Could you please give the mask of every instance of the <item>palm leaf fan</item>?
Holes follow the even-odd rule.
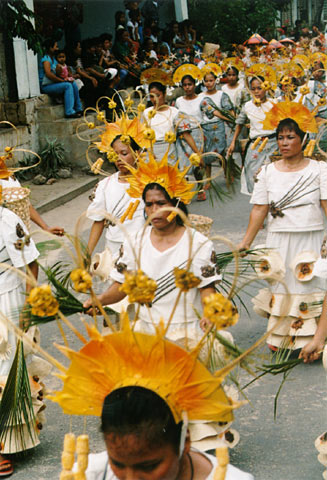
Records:
[[[36,420],[33,407],[29,377],[24,356],[23,342],[20,339],[17,344],[15,356],[7,380],[3,393],[0,405],[0,441],[3,445],[7,439],[8,445],[16,444],[15,450],[22,451],[26,450],[26,430],[33,444],[35,444],[38,438],[36,424]]]

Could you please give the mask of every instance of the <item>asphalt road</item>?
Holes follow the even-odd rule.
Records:
[[[312,365],[301,365],[290,374],[279,396],[277,418],[274,420],[274,398],[281,382],[281,377],[264,377],[245,390],[249,403],[236,412],[234,426],[240,433],[240,442],[230,454],[233,464],[254,474],[256,480],[317,480],[322,478],[323,467],[319,464],[314,446],[314,439],[327,429],[326,406],[327,397],[325,373],[319,361]],[[79,434],[85,431],[90,435],[91,452],[98,452],[104,449],[97,418],[87,418],[86,426],[83,418],[73,418],[63,415],[59,407],[47,400],[47,423],[41,433],[41,445],[16,462],[14,476],[15,480],[54,480],[59,478],[61,453],[64,434],[69,431],[71,422],[74,433]],[[246,228],[250,208],[247,197],[236,193],[231,200],[212,206],[209,201],[201,203],[193,202],[189,211],[214,217],[213,233],[224,235],[236,243],[240,240]],[[265,332],[266,321],[252,313],[250,298],[257,288],[253,287],[248,294],[243,297],[249,309],[250,317],[242,308],[240,321],[232,329],[235,341],[243,348],[248,347]],[[68,232],[72,232],[75,221],[88,205],[88,194],[84,194],[68,203],[43,215],[50,225],[58,224],[65,227]],[[57,326],[52,324],[41,327],[41,338],[42,346],[51,353],[56,352],[52,342],[60,340]],[[44,261],[51,264],[60,259],[65,259],[66,253],[55,251],[50,253]],[[47,386],[50,390],[60,387],[60,381],[52,375],[47,382]],[[248,382],[248,376],[240,372],[239,379],[241,386]],[[89,225],[87,221],[81,229],[83,237],[87,238]],[[256,243],[262,243],[266,232],[261,231]],[[69,331],[69,341],[76,347],[78,343]],[[257,355],[269,355],[267,348],[263,347]],[[73,322],[79,322],[79,318],[74,318]],[[224,249],[220,243],[217,249]]]

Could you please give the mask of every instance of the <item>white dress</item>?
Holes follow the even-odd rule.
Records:
[[[257,107],[252,100],[247,102],[246,102],[236,120],[236,125],[242,125],[246,124],[248,119],[250,123],[249,137],[251,141],[247,149],[241,177],[241,193],[251,195],[253,190],[254,182],[254,177],[260,167],[264,164],[270,163],[270,157],[278,148],[274,130],[264,130],[262,127],[262,123],[265,118],[267,112],[270,111],[274,104],[272,101],[268,100]],[[254,140],[259,137],[263,138],[268,137],[268,141],[264,149],[260,153],[258,150],[259,146],[252,150],[251,145]]]
[[[108,455],[106,451],[97,454],[93,454],[89,455],[89,461],[88,468],[86,472],[86,480],[119,480],[112,471],[108,463]],[[240,470],[230,464],[229,464],[227,468],[227,472],[225,480],[254,480],[254,477],[250,474]],[[210,461],[212,465],[212,470],[206,480],[214,480],[214,473],[215,469],[218,465],[217,458],[211,455],[205,453],[201,454]]]
[[[282,172],[277,169],[275,163],[264,166],[258,175],[251,200],[251,204],[269,205],[266,247],[278,250],[285,265],[286,272],[284,280],[291,295],[287,315],[284,320],[274,331],[267,340],[268,343],[278,347],[285,341],[294,340],[293,349],[301,348],[311,339],[315,332],[317,320],[321,312],[321,305],[313,305],[323,300],[325,292],[325,281],[317,277],[307,279],[298,273],[293,264],[296,256],[301,255],[297,261],[301,263],[301,258],[306,259],[302,252],[312,252],[311,255],[319,255],[323,237],[323,213],[319,201],[327,199],[327,164],[310,159],[308,166],[297,172]],[[264,316],[269,317],[268,330],[275,325],[282,314],[286,291],[282,283],[278,282],[267,289],[260,290],[259,294],[253,300],[255,310]]]
[[[97,184],[93,200],[87,211],[87,217],[94,221],[100,221],[105,219],[104,213],[108,213],[120,219],[128,207],[131,202],[135,202],[137,200],[130,197],[126,190],[129,188],[129,183],[123,183],[118,181],[118,171],[116,173],[102,180]],[[121,245],[124,241],[125,237],[123,230],[118,226],[108,221],[108,226],[105,233],[106,247],[110,249],[113,255],[117,253]],[[144,202],[141,200],[133,216],[132,220],[126,219],[122,225],[127,231],[131,238],[144,226]]]
[[[23,271],[25,265],[31,263],[36,260],[39,254],[32,239],[22,247],[19,243],[28,239],[28,231],[19,217],[7,208],[0,207],[0,262]],[[25,281],[14,271],[0,266],[0,312],[18,326],[20,311],[25,301]],[[34,355],[28,346],[24,345],[25,358],[30,376],[32,399],[38,425],[44,422],[43,414],[44,404],[38,396],[43,387],[41,380],[52,370],[48,363]],[[0,385],[3,391],[16,351],[16,336],[0,318]],[[20,437],[15,434],[15,425],[9,430],[5,438],[2,453],[13,453],[34,447],[39,443],[38,436],[33,440],[29,437],[27,425],[22,421],[23,425],[22,429],[25,437],[25,445],[20,444]],[[38,328],[31,327],[26,335],[30,336],[39,342]],[[38,380],[33,379],[37,376]]]
[[[153,147],[154,153],[158,160],[161,160],[164,155],[167,151],[169,146],[169,163],[174,164],[176,163],[177,159],[176,147],[175,143],[169,144],[165,141],[165,134],[170,131],[174,132],[174,120],[178,114],[178,110],[174,107],[170,107],[166,110],[158,110],[153,118],[149,118],[149,112],[153,111],[153,107],[148,107],[144,112],[144,116],[148,125],[155,131],[155,135],[156,139]]]
[[[158,324],[162,317],[166,324],[179,291],[175,285],[174,268],[178,267],[182,269],[186,267],[190,245],[189,236],[186,229],[179,241],[173,246],[162,252],[158,250],[153,246],[150,236],[152,227],[147,227],[141,245],[141,231],[136,237],[133,245],[137,255],[141,247],[141,269],[151,278],[157,282],[157,290],[150,310],[145,306],[141,306],[137,329],[143,331],[153,333],[154,329],[150,315],[150,311],[154,323]],[[217,274],[213,256],[214,248],[212,242],[200,233],[191,228],[192,242],[192,264],[190,269],[201,281],[198,287],[190,290],[186,295],[185,310],[184,306],[184,293],[180,299],[168,331],[168,339],[175,340],[185,337],[185,329],[187,328],[187,336],[196,339],[203,334],[199,326],[199,321],[195,311],[202,312],[202,307],[199,288],[203,288],[221,279],[221,276]],[[116,265],[111,274],[112,279],[120,283],[124,282],[123,270],[132,271],[137,269],[133,253],[129,243],[125,240],[122,256],[117,260]]]
[[[190,165],[189,159],[190,155],[194,153],[192,149],[183,137],[183,133],[187,132],[191,134],[198,150],[203,151],[204,145],[204,135],[201,129],[202,115],[200,104],[203,99],[200,95],[191,100],[187,100],[183,97],[177,98],[175,106],[179,110],[179,114],[175,118],[175,126],[177,133],[177,138],[176,145],[180,168],[182,169]],[[191,174],[193,169],[189,170]]]

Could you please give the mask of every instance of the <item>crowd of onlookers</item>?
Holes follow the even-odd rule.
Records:
[[[54,39],[46,39],[44,47],[45,52],[40,62],[40,74],[41,92],[53,95],[59,95],[64,94],[65,104],[69,104],[65,111],[67,117],[81,116],[81,107],[76,100],[76,92],[83,101],[84,107],[94,106],[98,98],[102,96],[110,97],[114,89],[120,89],[139,86],[142,71],[153,66],[161,66],[173,52],[176,64],[185,59],[192,61],[195,51],[202,49],[201,36],[195,30],[189,20],[180,23],[172,22],[164,31],[159,28],[158,3],[151,1],[146,1],[140,10],[138,2],[125,2],[127,9],[115,12],[115,33],[104,33],[98,37],[68,43],[63,50],[59,50],[57,44]],[[72,85],[62,85],[68,82]]]

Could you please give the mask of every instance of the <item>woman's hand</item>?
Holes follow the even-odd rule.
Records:
[[[230,145],[227,150],[226,157],[227,158],[228,158],[233,155],[233,153],[235,149],[235,141],[232,141]]]
[[[212,327],[212,323],[206,318],[204,316],[200,321],[200,328],[205,332]]]
[[[298,357],[303,359],[304,363],[311,363],[319,359],[321,355],[324,348],[324,342],[316,339],[312,339],[308,344],[303,347]]]
[[[92,316],[99,313],[99,311],[98,307],[91,305],[93,304],[92,299],[93,298],[88,298],[83,304],[83,308],[85,309],[85,313],[91,316]]]

